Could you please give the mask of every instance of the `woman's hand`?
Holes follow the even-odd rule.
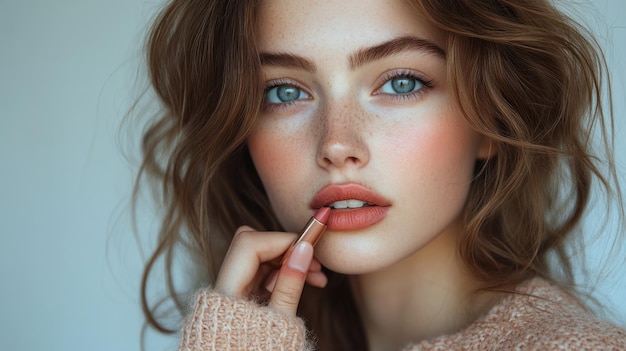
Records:
[[[308,243],[299,243],[285,260],[283,266],[279,266],[283,255],[296,238],[295,234],[279,232],[258,232],[244,225],[237,230],[222,265],[215,284],[215,289],[228,295],[245,297],[249,298],[256,297],[265,300],[269,300],[269,307],[287,314],[295,315],[305,281],[313,286],[324,287],[327,282],[327,278],[321,269],[321,265],[313,256],[313,247]]]

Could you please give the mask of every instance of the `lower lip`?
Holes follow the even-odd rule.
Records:
[[[333,209],[327,224],[328,230],[337,231],[345,231],[363,229],[373,225],[381,221],[386,217],[389,207],[372,206],[370,207],[348,209]]]

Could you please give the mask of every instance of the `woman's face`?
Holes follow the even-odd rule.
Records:
[[[264,2],[259,9],[258,34],[263,76],[266,86],[264,107],[258,123],[248,142],[250,153],[266,190],[275,213],[286,230],[297,233],[317,208],[325,205],[333,208],[327,231],[316,248],[316,257],[328,268],[346,274],[366,273],[387,267],[419,251],[440,235],[456,235],[472,178],[474,162],[489,153],[489,142],[472,130],[460,113],[447,84],[445,54],[441,35],[425,22],[422,17],[401,0],[335,0],[313,1],[273,0]]]

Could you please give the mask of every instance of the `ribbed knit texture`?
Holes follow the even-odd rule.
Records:
[[[531,350],[535,351],[544,350],[603,350],[626,351],[626,331],[607,322],[594,317],[586,311],[569,295],[559,288],[541,279],[533,279],[519,286],[517,290],[521,294],[512,294],[502,300],[486,314],[458,333],[426,341],[407,347],[404,351],[480,350]]]
[[[182,331],[181,342],[178,350],[215,350],[219,351],[244,350],[254,351],[265,350],[310,350],[314,348],[306,346],[306,331],[303,320],[274,311],[267,307],[262,307],[254,302],[243,299],[220,295],[216,292],[211,290],[204,290],[196,294],[195,306]]]
[[[612,350],[619,351],[626,350],[626,331],[592,316],[578,305],[575,300],[559,288],[541,279],[534,279],[521,285],[518,289],[519,293],[506,297],[486,314],[458,333],[420,342],[406,347],[402,351],[451,350]],[[290,350],[297,351],[314,349],[306,341],[306,331],[302,320],[279,313],[250,301],[221,295],[211,290],[203,290],[196,295],[195,307],[182,330],[182,337],[179,350]]]

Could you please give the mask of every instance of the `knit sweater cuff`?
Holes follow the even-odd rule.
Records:
[[[194,307],[183,328],[179,350],[225,350],[313,350],[307,345],[306,336],[306,329],[302,320],[270,309],[248,300],[222,295],[212,290],[203,290],[196,294]]]

